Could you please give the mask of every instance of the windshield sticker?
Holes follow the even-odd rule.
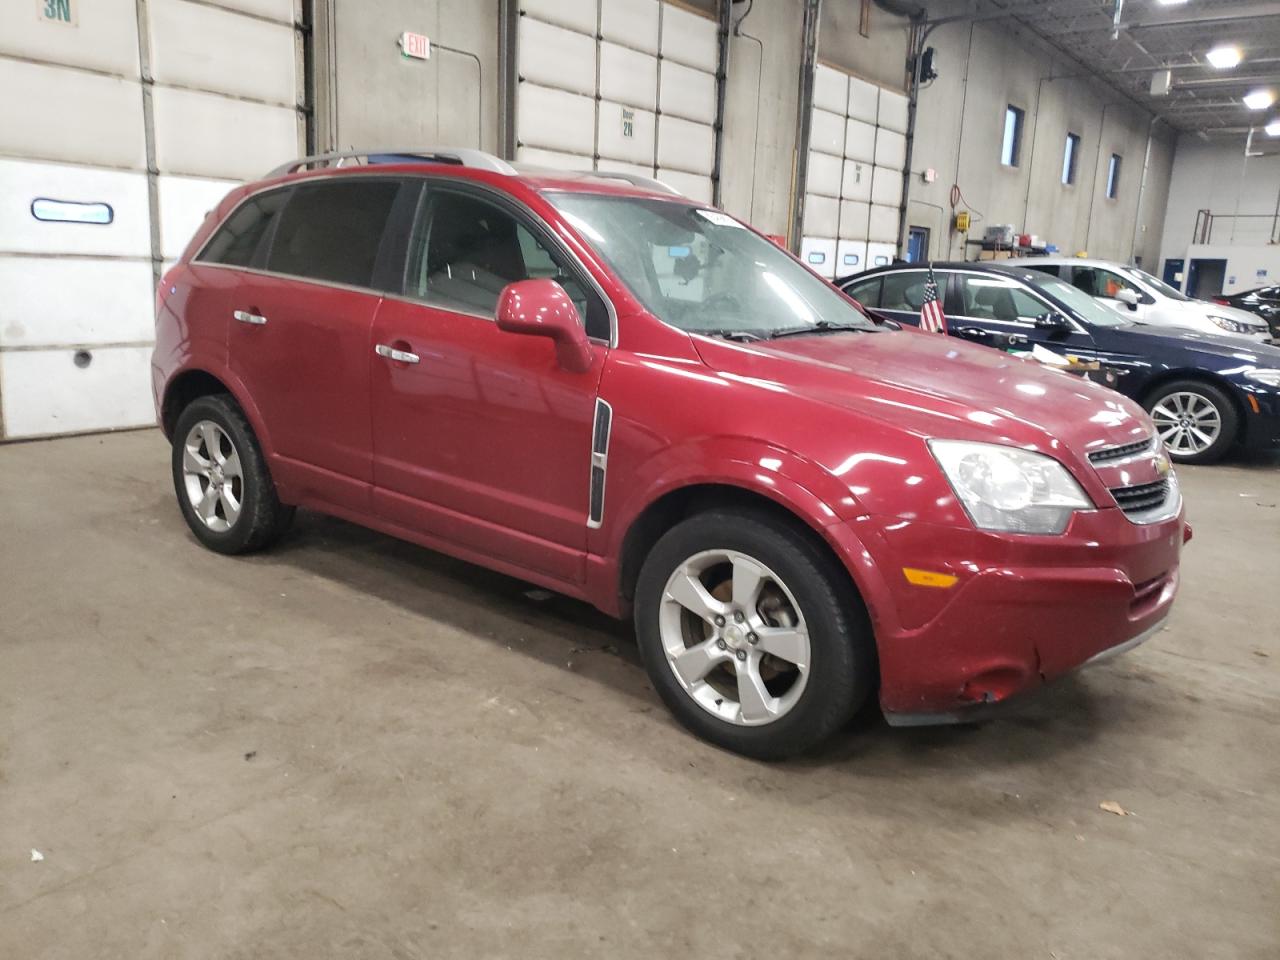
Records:
[[[706,209],[699,209],[694,212],[713,224],[720,226],[743,228],[743,225],[738,222],[731,217],[719,211]]]
[[[681,259],[689,257],[692,249],[688,246],[669,246],[667,255],[673,259]]]

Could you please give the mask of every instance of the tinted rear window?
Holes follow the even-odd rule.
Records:
[[[288,190],[277,190],[252,197],[239,206],[215,233],[198,258],[202,261],[238,266],[250,266],[260,243],[272,220],[278,213],[288,196]]]
[[[305,185],[296,188],[280,217],[267,262],[268,270],[300,277],[356,286],[370,286],[381,240],[399,185],[395,180],[367,177]]]

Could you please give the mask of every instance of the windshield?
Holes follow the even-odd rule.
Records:
[[[1071,309],[1086,322],[1095,326],[1114,327],[1127,325],[1130,321],[1117,311],[1100,303],[1087,293],[1058,278],[1034,271],[1023,278],[1031,285],[1056,299]]]
[[[665,200],[592,194],[556,193],[547,197],[609,264],[644,306],[663,322],[687,332],[735,333],[767,337],[782,331],[800,331],[834,325],[874,330],[876,325],[847,298],[777,247],[720,211]]]
[[[1172,286],[1136,267],[1127,266],[1121,268],[1122,272],[1152,288],[1167,298],[1183,302],[1190,302],[1191,299]]]

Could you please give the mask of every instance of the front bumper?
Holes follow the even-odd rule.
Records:
[[[1181,546],[1190,535],[1182,513],[1162,523],[1136,524],[1115,508],[1077,514],[1062,537],[1019,537],[921,523],[883,522],[868,552],[883,577],[884,595],[867,598],[876,632],[881,678],[880,703],[890,722],[941,722],[976,705],[995,703],[1037,687],[1088,662],[1121,652],[1125,645],[1150,635],[1167,617],[1177,590]],[[935,571],[956,579],[949,587],[927,586],[907,581],[902,568]]]

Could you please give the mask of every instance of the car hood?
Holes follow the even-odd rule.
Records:
[[[724,376],[843,408],[926,437],[943,437],[1012,444],[1049,452],[1065,444],[1081,454],[1101,447],[1126,443],[1150,435],[1151,428],[1144,412],[1129,399],[1089,381],[986,347],[968,344],[953,338],[905,330],[900,332],[815,334],[742,344],[700,337],[692,338],[704,362]]]
[[[1191,356],[1189,363],[1195,365],[1194,356],[1211,357],[1220,360],[1238,361],[1245,365],[1273,368],[1280,367],[1280,348],[1254,340],[1181,328],[1175,332],[1158,325],[1131,323],[1122,327],[1110,328],[1092,328],[1095,340],[1111,339],[1111,346],[1121,345],[1140,353],[1155,348],[1186,350]],[[1214,363],[1214,369],[1221,367],[1222,363]]]

